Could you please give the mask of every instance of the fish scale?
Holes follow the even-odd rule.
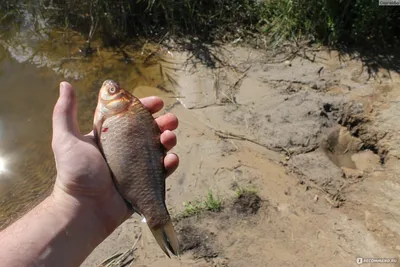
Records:
[[[166,152],[160,141],[161,132],[151,113],[144,107],[138,99],[120,87],[118,83],[106,79],[99,93],[99,98],[94,121],[94,131],[96,140],[112,174],[116,187],[123,198],[130,204],[134,211],[144,216],[149,227],[163,251],[169,256],[166,247],[177,256],[179,252],[179,246],[169,213],[165,203],[165,185],[166,171],[164,165],[164,159]]]
[[[157,205],[164,206],[164,198],[162,193],[165,191],[164,182],[160,183],[160,180],[165,180],[165,174],[163,162],[164,154],[160,148],[161,144],[152,136],[151,132],[157,132],[152,128],[159,127],[153,123],[139,123],[147,118],[137,118],[137,113],[141,111],[139,107],[121,116],[115,116],[105,120],[102,127],[109,129],[101,135],[101,142],[106,160],[112,171],[121,194],[129,197],[128,202],[131,202],[137,211],[144,215],[150,227],[155,227],[167,220],[169,216],[165,208],[161,209],[153,204],[155,200]],[[129,143],[125,140],[131,140]],[[126,155],[132,155],[127,158]],[[152,219],[155,217],[159,219]]]

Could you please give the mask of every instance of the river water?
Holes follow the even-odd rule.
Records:
[[[78,51],[85,44],[85,39],[79,34],[69,30],[52,28],[41,18],[31,16],[23,13],[22,22],[0,26],[0,219],[0,229],[5,227],[46,196],[53,184],[56,171],[51,146],[51,138],[52,130],[51,119],[53,108],[58,96],[59,81],[66,80],[74,86],[78,99],[78,118],[81,132],[85,133],[91,131],[94,109],[96,105],[98,90],[104,79],[111,78],[119,81],[126,89],[130,89],[138,97],[153,95],[162,95],[163,91],[155,88],[163,84],[158,61],[149,56],[158,50],[153,45],[127,46],[123,48],[105,48],[99,42],[93,41],[93,54],[86,58]]]

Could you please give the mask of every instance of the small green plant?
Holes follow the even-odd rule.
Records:
[[[201,202],[197,200],[195,201],[184,202],[183,204],[185,208],[186,209],[182,212],[181,217],[185,217],[184,218],[193,216],[197,215],[203,211],[203,207]]]
[[[197,215],[201,213],[202,212],[207,211],[218,212],[222,210],[223,206],[223,201],[219,198],[221,197],[215,197],[212,191],[210,189],[205,200],[197,200],[186,202],[183,203],[185,208],[185,210],[181,213],[179,217],[184,218],[185,218]]]
[[[221,199],[219,197],[215,198],[211,190],[209,190],[207,197],[207,198],[204,203],[205,205],[206,210],[214,212],[218,212],[222,210],[223,203]]]

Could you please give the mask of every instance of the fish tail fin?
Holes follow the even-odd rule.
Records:
[[[171,219],[169,219],[167,223],[161,227],[156,229],[154,229],[150,228],[151,231],[157,242],[161,248],[170,259],[170,257],[168,250],[169,250],[176,256],[180,255],[179,254],[179,244],[176,233],[173,226]]]

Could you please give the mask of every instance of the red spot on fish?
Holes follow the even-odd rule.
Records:
[[[102,132],[107,132],[108,130],[108,128],[104,128],[103,127]]]

